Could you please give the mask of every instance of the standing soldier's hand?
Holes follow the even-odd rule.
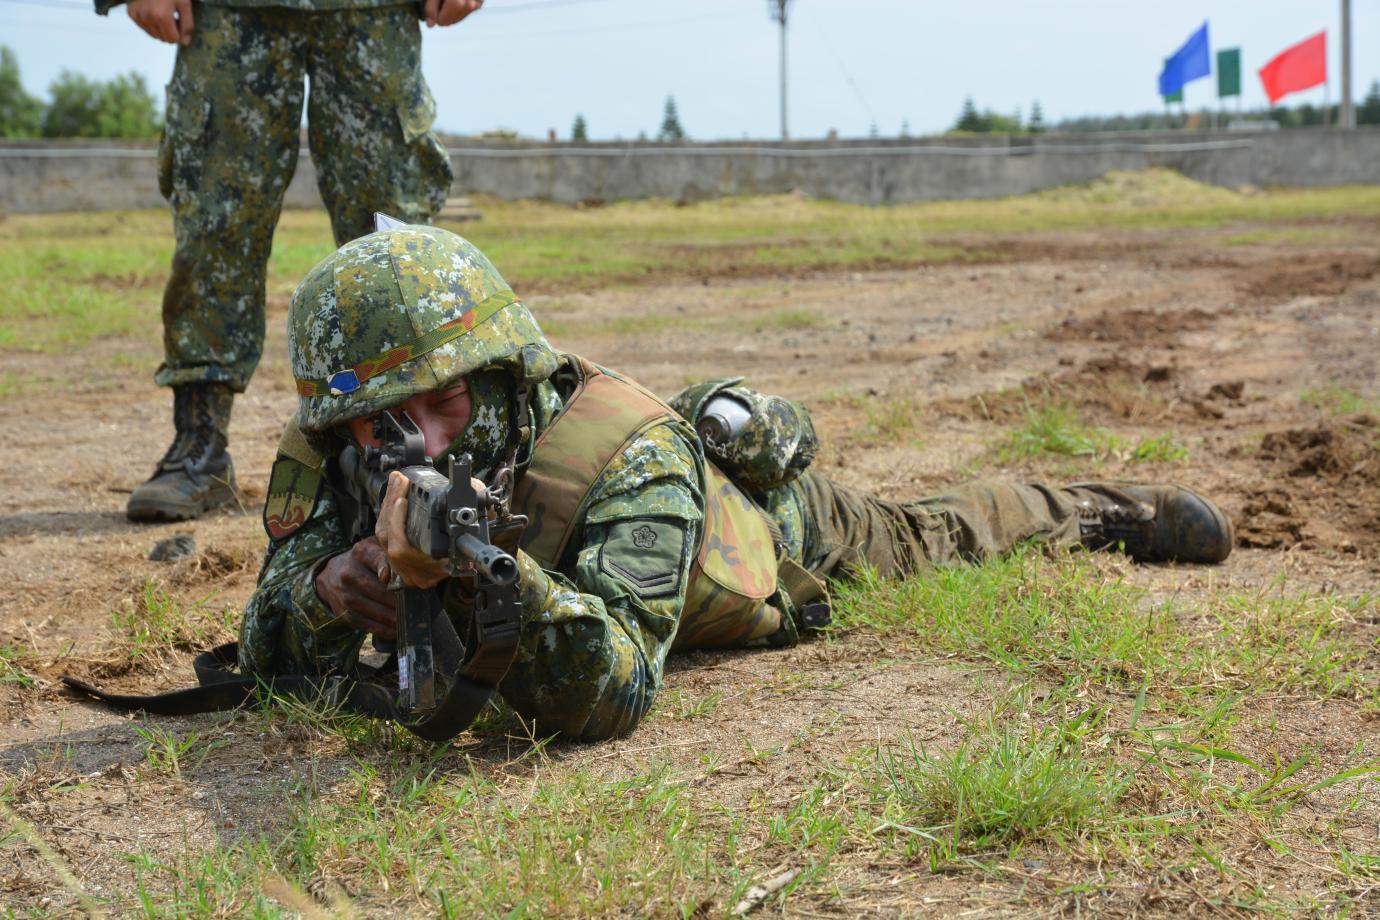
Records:
[[[483,0],[425,0],[424,10],[426,22],[428,27],[452,25],[462,20],[483,5]]]
[[[127,11],[131,19],[150,36],[168,43],[190,44],[194,23],[192,11],[192,0],[128,0]]]

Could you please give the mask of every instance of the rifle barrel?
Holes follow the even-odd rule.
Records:
[[[456,540],[456,547],[465,558],[471,561],[477,570],[487,579],[497,585],[511,585],[518,577],[518,564],[514,557],[495,546],[487,544],[470,534],[461,534]]]

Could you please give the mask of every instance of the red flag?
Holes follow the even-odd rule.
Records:
[[[1326,34],[1324,30],[1282,51],[1259,70],[1260,79],[1271,104],[1288,94],[1316,86],[1326,81]]]

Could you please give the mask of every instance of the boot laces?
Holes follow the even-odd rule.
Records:
[[[197,387],[187,387],[185,391],[180,389],[175,392],[174,420],[176,432],[174,439],[160,462],[160,469],[177,469],[193,465],[210,450],[216,426],[211,407],[211,396]]]

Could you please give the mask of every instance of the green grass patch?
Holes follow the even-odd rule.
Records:
[[[23,661],[29,657],[26,653],[11,645],[2,645],[0,649],[0,683],[15,685],[25,688],[33,687],[36,682],[23,666]]]
[[[1191,451],[1172,433],[1167,433],[1156,437],[1143,438],[1125,452],[1123,459],[1130,463],[1153,462],[1165,463],[1186,461]]]
[[[692,694],[676,688],[666,688],[658,694],[654,711],[656,715],[673,720],[686,720],[702,718],[711,715],[717,710],[723,694],[718,692],[713,692],[703,696]]]
[[[1074,550],[1047,561],[1034,547],[976,566],[934,568],[913,579],[890,581],[868,576],[835,587],[835,623],[839,629],[868,627],[917,649],[994,662],[1015,674],[1130,689],[1146,685],[1167,692],[1190,692],[1197,686],[1299,692],[1325,697],[1368,699],[1375,693],[1374,679],[1362,667],[1369,649],[1347,635],[1380,608],[1377,598],[1283,593],[1246,594],[1215,592],[1205,611],[1152,601],[1145,592],[1100,569],[1088,555]]]
[[[924,404],[919,400],[908,397],[883,397],[838,391],[821,398],[820,403],[846,408],[858,420],[845,436],[844,446],[861,444],[894,443],[908,443],[917,447],[921,442],[915,435],[924,416]]]
[[[794,329],[809,329],[818,327],[826,324],[827,318],[815,311],[799,309],[790,309],[765,315],[758,320],[759,324],[763,326],[789,330]]]
[[[738,859],[738,822],[688,798],[686,785],[663,772],[610,782],[583,771],[570,772],[558,782],[542,782],[518,792],[476,772],[443,770],[424,760],[390,777],[364,764],[337,790],[307,789],[291,803],[283,829],[272,837],[218,849],[199,857],[132,856],[147,916],[283,915],[292,891],[329,891],[360,915],[499,916],[690,916],[703,904],[747,887]]]
[[[883,400],[869,399],[863,403],[865,422],[860,436],[868,441],[887,443],[898,443],[904,440],[912,440],[923,414],[923,410],[919,401],[905,397]]]
[[[1083,740],[1097,725],[1101,713],[1089,710],[1071,719],[1039,725],[1021,716],[971,726],[954,752],[932,752],[911,742],[899,748],[878,751],[874,762],[861,772],[863,786],[871,794],[878,823],[874,833],[887,833],[907,860],[926,853],[934,869],[963,855],[997,849],[1009,851],[1031,840],[1068,845],[1091,823],[1104,821],[1115,809],[1128,784],[1129,776],[1106,751],[1089,751]]]
[[[145,761],[154,772],[167,777],[182,778],[184,768],[195,769],[211,751],[226,744],[226,739],[209,739],[204,732],[192,731],[180,735],[158,724],[136,725],[135,730],[144,743]]]
[[[1217,879],[1239,872],[1229,843],[1245,823],[1278,854],[1298,845],[1352,878],[1367,878],[1373,863],[1345,843],[1346,820],[1301,841],[1290,813],[1322,792],[1341,790],[1358,802],[1374,790],[1380,764],[1360,746],[1340,765],[1310,750],[1245,749],[1237,743],[1243,702],[1259,691],[1368,700],[1375,690],[1363,667],[1370,650],[1348,636],[1376,616],[1376,599],[1288,593],[1279,585],[1255,594],[1213,590],[1183,610],[1126,583],[1092,554],[1076,552],[1050,559],[1031,548],[979,566],[936,569],[902,582],[867,577],[836,588],[835,633],[868,628],[888,635],[888,655],[939,654],[999,666],[1009,677],[1047,688],[1009,690],[934,745],[909,740],[853,749],[738,801],[718,802],[700,784],[734,759],[709,749],[689,776],[656,765],[604,774],[596,758],[547,760],[540,740],[509,764],[476,764],[463,749],[429,747],[394,726],[288,699],[248,714],[249,735],[313,757],[343,742],[349,753],[347,778],[319,786],[314,759],[280,807],[273,830],[190,854],[131,852],[137,901],[110,905],[155,916],[287,915],[314,904],[354,915],[715,916],[727,911],[751,885],[787,866],[802,870],[769,906],[808,885],[815,900],[846,888],[860,866],[1001,872],[1011,856],[1062,850],[1104,865],[1154,873],[1167,865],[1213,869]],[[141,730],[150,772],[193,780],[212,736]],[[654,717],[678,722],[713,717],[725,700],[672,688],[659,697]],[[807,742],[804,736],[760,748],[745,737],[743,763],[771,772],[785,752]],[[1297,906],[1240,879],[1231,897],[1285,915]],[[819,673],[784,676],[792,690],[817,688]]]
[[[17,398],[31,395],[42,391],[49,382],[35,379],[30,375],[11,371],[2,371],[0,375],[0,398]],[[0,338],[5,334],[0,331]]]
[[[1070,404],[1062,402],[1038,406],[1027,406],[1022,424],[1010,431],[998,448],[998,458],[1003,462],[1049,455],[1072,457],[1091,457],[1102,456],[1117,449],[1123,441],[1105,429],[1086,425],[1077,410]]]
[[[216,614],[205,607],[209,597],[188,606],[177,601],[157,582],[145,580],[139,595],[120,609],[111,612],[111,621],[119,637],[115,650],[123,667],[141,668],[162,662],[175,651],[201,651],[233,635],[238,623],[238,612],[227,607]]]
[[[1005,258],[1000,250],[973,244],[972,237],[1112,228],[1131,230],[1232,228],[1235,234],[1297,232],[1271,224],[1324,218],[1380,216],[1380,187],[1276,190],[1246,196],[1201,186],[1179,177],[1153,173],[1085,187],[998,200],[927,202],[880,208],[782,196],[724,199],[680,207],[664,201],[617,202],[601,208],[576,208],[548,203],[481,200],[485,220],[454,227],[481,247],[519,291],[604,289],[614,285],[640,285],[674,279],[905,266]],[[162,290],[173,250],[170,218],[162,211],[9,216],[0,229],[0,241],[8,256],[0,270],[7,297],[0,305],[0,349],[58,352],[110,337],[156,338]],[[268,269],[269,298],[285,298],[308,270],[335,247],[327,218],[320,211],[286,211],[279,224]]]
[[[1368,397],[1358,393],[1350,388],[1336,384],[1325,387],[1305,389],[1300,396],[1300,401],[1305,405],[1314,406],[1331,415],[1369,414],[1380,415],[1380,398]]]
[[[1215,242],[1219,245],[1236,247],[1260,244],[1283,244],[1311,246],[1340,243],[1354,236],[1357,230],[1353,227],[1321,226],[1305,226],[1277,227],[1265,226],[1219,236]]]

